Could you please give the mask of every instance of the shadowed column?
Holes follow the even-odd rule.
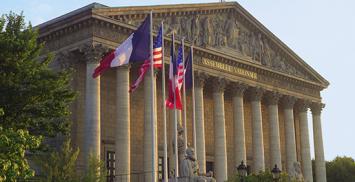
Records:
[[[268,106],[267,105],[268,110],[269,130],[270,130],[269,134],[269,139],[270,145],[269,150],[270,148],[270,169],[274,168],[275,163],[278,167],[278,168],[282,169],[281,155],[280,138],[279,124],[278,109],[278,103],[281,96],[279,93],[271,92],[270,92],[266,94],[266,99]]]
[[[146,74],[144,81],[144,150],[144,157],[143,155],[144,161],[144,166],[145,180],[143,181],[150,182],[152,181],[152,163],[154,162],[155,168],[156,170],[158,166],[158,162],[157,160],[158,158],[157,135],[154,136],[155,143],[155,147],[153,145],[152,136],[153,132],[151,127],[152,121],[154,125],[155,134],[157,134],[157,117],[154,117],[154,121],[153,122],[152,119],[151,114],[157,114],[156,105],[155,103],[154,113],[151,112],[152,103],[153,99],[156,104],[156,78],[154,73],[154,77],[152,85],[151,80],[152,82],[150,69],[149,69]],[[152,151],[153,147],[154,147],[155,154],[155,160],[156,161],[152,161]],[[151,86],[153,85],[154,89],[154,97],[152,100],[152,91]]]
[[[308,105],[305,101],[299,101],[301,102],[297,103],[297,108],[299,112],[300,125],[301,149],[302,168],[303,176],[304,176],[305,182],[311,182],[313,181],[312,168],[312,164],[310,152],[309,133],[308,123],[307,112],[309,106]]]
[[[207,77],[206,75],[199,73],[195,75],[195,83],[194,81],[195,87],[195,109],[196,115],[195,113],[196,127],[196,149],[197,159],[199,163],[199,171],[201,174],[206,173],[206,163],[205,142],[205,136],[204,115],[204,106],[203,89],[205,81]]]
[[[244,110],[243,99],[244,93],[247,87],[246,85],[238,83],[235,83],[232,88],[233,96],[233,110],[234,130],[234,148],[235,162],[235,166],[238,166],[243,160],[246,165],[247,160],[246,157],[245,130],[244,125]]]
[[[224,101],[224,90],[226,85],[226,81],[223,79],[216,79],[213,81],[214,85],[213,91],[214,111],[214,148],[215,158],[214,156],[216,179],[218,181],[226,181],[228,177],[227,174],[227,162],[226,139],[225,122]]]
[[[292,175],[294,174],[294,163],[297,162],[296,144],[295,135],[294,119],[293,108],[294,105],[296,100],[294,97],[289,96],[285,96],[284,98],[283,96],[282,103],[284,108],[285,128],[285,135],[286,155],[286,169],[289,174]]]
[[[313,134],[314,140],[315,160],[315,170],[316,182],[326,182],[326,172],[324,156],[324,152],[322,134],[321,117],[321,113],[322,109],[325,105],[321,103],[314,103],[311,105],[311,109],[313,118]]]
[[[117,181],[121,181],[128,182],[130,181],[130,125],[130,99],[128,89],[129,91],[129,66],[121,66],[116,69],[116,103],[117,107],[116,120],[115,147],[115,151],[116,157],[115,161],[116,165],[116,175],[118,175]]]
[[[257,173],[265,170],[264,152],[263,139],[262,115],[261,110],[261,99],[264,91],[260,88],[253,88],[249,91],[250,93],[251,104],[252,110],[252,133],[253,155],[253,171]]]

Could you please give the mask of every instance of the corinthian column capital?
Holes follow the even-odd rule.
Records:
[[[206,80],[207,80],[208,76],[208,75],[204,73],[197,71],[199,72],[195,72],[194,79],[194,83],[196,87],[198,87],[203,88]]]
[[[266,100],[267,104],[272,105],[277,105],[281,97],[281,94],[277,92],[268,92],[264,95],[266,96]]]
[[[94,44],[90,43],[86,44],[85,44],[80,47],[79,46],[79,51],[84,55],[85,61],[85,62],[90,63],[99,63],[99,62],[106,53],[110,50],[108,47],[104,46],[101,44]]]
[[[225,89],[227,84],[227,80],[223,78],[214,78],[213,81],[213,91],[216,92],[224,92]]]
[[[306,100],[300,100],[295,104],[297,105],[295,105],[298,111],[301,112],[307,112],[307,111],[310,106],[310,102]]]
[[[232,92],[234,96],[241,96],[239,97],[243,96],[245,91],[248,87],[246,84],[237,82],[238,83],[232,83]]]
[[[295,103],[297,99],[295,97],[291,96],[284,96],[282,99],[282,103],[285,108],[288,109],[293,108]]]
[[[253,101],[259,101],[261,100],[263,95],[265,91],[265,90],[259,87],[253,87],[255,88],[251,88],[249,91],[250,95],[250,99]]]
[[[75,52],[74,54],[73,52],[68,50],[63,50],[65,51],[62,51],[56,54],[56,60],[57,60],[59,64],[61,69],[64,69],[73,68],[76,63],[77,59],[76,58]]]
[[[325,106],[325,104],[321,103],[312,103],[310,106],[311,110],[313,114],[320,115],[322,110]]]

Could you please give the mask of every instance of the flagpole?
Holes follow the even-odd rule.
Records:
[[[174,73],[173,76],[172,86],[174,98],[174,133],[174,140],[175,162],[175,180],[176,182],[179,176],[178,151],[178,146],[177,141],[178,143],[177,137],[178,133],[177,132],[177,119],[176,102],[176,92],[175,94],[176,89],[175,87],[176,82],[176,78]],[[171,61],[176,61],[175,58],[174,54],[175,48],[174,42],[175,40],[174,33],[173,31],[172,38],[172,58],[173,60]]]
[[[183,83],[183,120],[184,136],[184,148],[186,151],[187,147],[187,133],[186,110],[186,97],[185,80],[185,70],[186,72],[185,64],[184,47],[184,39],[183,37],[181,41],[182,43],[182,57],[184,69],[182,70],[184,70]]]
[[[193,111],[192,109],[193,113],[193,123],[192,121],[193,129],[193,146],[195,150],[195,156],[197,160],[197,150],[196,146],[197,148],[196,137],[196,129],[195,112],[195,92],[194,88],[195,90],[194,83],[194,72],[193,55],[193,46],[192,44],[190,48],[191,56],[191,60],[190,64],[191,62],[192,78],[192,97]]]
[[[155,131],[155,107],[154,109],[155,103],[155,95],[154,90],[155,92],[154,85],[154,70],[153,51],[153,24],[152,11],[150,11],[150,59],[151,83],[151,107],[151,120],[152,138],[152,182],[156,182],[156,177],[155,170],[156,172],[155,165],[155,144],[156,146],[155,136],[156,132]]]
[[[164,24],[162,20],[161,25],[162,33],[161,31],[162,37],[162,90],[163,100],[162,98],[163,106],[163,119],[164,137],[164,175],[164,182],[168,182],[168,173],[167,150],[167,128],[166,113],[165,100],[166,96],[165,91],[165,73],[164,54]]]

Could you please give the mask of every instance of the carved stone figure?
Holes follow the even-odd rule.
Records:
[[[204,18],[202,26],[202,36],[201,41],[202,39],[202,45],[211,45],[212,29],[210,18],[208,16]]]
[[[215,17],[214,20],[214,27],[218,27],[214,30],[214,46],[218,47],[225,46],[226,46],[226,40],[227,42],[226,38],[225,33],[223,29],[224,28],[219,28],[224,26],[223,18],[222,20],[220,17]]]
[[[192,42],[194,42],[196,44],[197,44],[197,40],[199,36],[200,31],[199,16],[200,15],[195,15],[197,16],[193,18],[191,23],[192,39],[191,38]]]
[[[239,42],[238,40],[238,45],[239,49],[242,54],[242,55],[247,56],[249,55],[249,41],[248,41],[249,39],[247,33],[248,32],[242,31],[240,37]]]
[[[177,140],[178,146],[178,158],[180,164],[181,162],[184,158],[185,154],[184,136],[184,130],[180,124],[178,124],[178,136]]]
[[[264,50],[264,45],[262,40],[262,36],[259,32],[258,36],[255,49],[256,54],[255,59],[256,60],[260,61],[261,63],[262,54]]]
[[[199,170],[198,165],[199,167],[198,162],[195,157],[195,153],[193,148],[187,148],[186,151],[186,155],[184,160],[182,161],[181,166],[180,174],[181,180],[178,181],[200,182],[214,182],[216,181],[209,173],[209,176],[200,176],[198,173]]]
[[[293,175],[297,180],[298,181],[303,181],[304,177],[303,179],[302,169],[301,171],[301,166],[300,162],[294,162],[293,165],[294,170],[293,173],[294,171]]]
[[[172,32],[175,32],[175,34],[179,35],[181,31],[180,28],[181,24],[180,26],[180,18],[175,16],[172,16],[171,19],[170,25],[168,30],[167,33],[168,34],[172,34]]]
[[[232,13],[230,13],[227,18],[225,23],[224,28],[226,32],[225,32],[227,39],[227,45],[228,47],[235,48],[236,46],[236,41],[238,37],[239,33],[239,27],[237,27],[237,23],[234,18]]]
[[[270,67],[271,65],[272,54],[273,54],[271,49],[269,45],[267,40],[265,38],[263,41],[263,49],[261,58],[261,62],[262,64],[267,66]]]

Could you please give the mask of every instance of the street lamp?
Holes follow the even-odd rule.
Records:
[[[241,163],[237,168],[237,169],[239,176],[241,176],[242,179],[247,176],[247,168],[243,161],[241,161]]]
[[[277,164],[275,164],[275,166],[272,170],[271,172],[274,180],[278,180],[280,177],[281,171],[277,166]]]

